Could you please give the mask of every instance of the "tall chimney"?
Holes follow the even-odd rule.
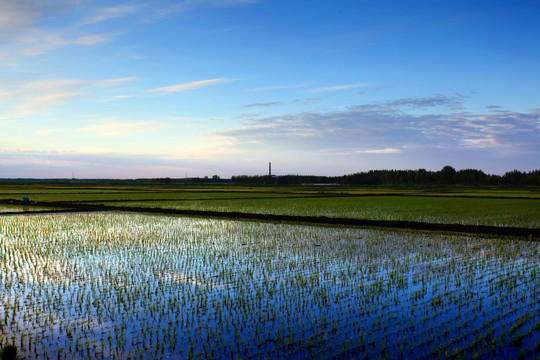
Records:
[[[271,174],[271,162],[269,162],[269,177],[273,176]]]

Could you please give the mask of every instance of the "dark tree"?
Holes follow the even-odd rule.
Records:
[[[470,169],[459,170],[454,176],[455,184],[468,185],[480,185],[485,183],[486,179],[486,174],[480,170]]]
[[[454,175],[456,174],[456,170],[453,167],[449,166],[444,166],[438,173],[437,179],[439,184],[446,184],[446,185],[450,184],[454,184]]]

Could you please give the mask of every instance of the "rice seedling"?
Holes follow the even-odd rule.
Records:
[[[512,239],[419,232],[308,226],[112,213],[0,217],[0,337],[16,345],[24,358],[178,358],[208,357],[271,358],[340,357],[396,358],[436,357],[440,354],[510,358],[535,353],[540,335],[540,309],[537,301],[540,282],[538,275],[539,243]]]

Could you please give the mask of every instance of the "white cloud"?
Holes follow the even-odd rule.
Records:
[[[91,80],[61,79],[45,80],[17,83],[11,84],[11,89],[6,91],[0,92],[0,99],[5,102],[9,102],[13,103],[11,112],[6,115],[11,117],[18,117],[37,112],[44,108],[48,108],[69,103],[75,99],[86,95],[88,93],[83,89],[90,89],[93,87],[111,87],[135,80],[136,78],[130,77],[122,78]]]
[[[22,103],[15,106],[12,115],[14,117],[18,117],[34,113],[41,109],[56,106],[67,104],[70,100],[83,96],[79,93],[73,92],[66,92],[62,93],[44,94],[35,96]]]
[[[294,113],[268,117],[256,116],[244,118],[240,127],[218,130],[215,134],[234,139],[240,148],[249,151],[257,141],[259,148],[287,151],[321,151],[326,148],[326,153],[387,154],[399,154],[406,148],[416,151],[434,149],[485,151],[491,155],[509,153],[532,153],[537,152],[540,135],[540,113],[498,112],[478,115],[464,112],[453,112],[461,106],[452,98],[438,96],[429,98],[399,99],[382,103],[368,104],[349,107],[346,111]],[[445,113],[431,114],[418,114],[418,106],[425,107],[437,106],[447,109]],[[411,112],[408,112],[404,105],[410,106]]]
[[[395,154],[404,152],[400,149],[394,148],[385,148],[383,149],[375,149],[361,150],[357,150],[356,153],[371,154]]]
[[[167,17],[178,13],[182,13],[196,9],[202,7],[226,7],[240,5],[248,5],[257,3],[261,0],[183,0],[181,1],[176,1],[174,5],[157,9],[155,13],[154,17],[158,19]]]
[[[337,91],[349,89],[363,87],[371,85],[368,83],[357,83],[355,84],[339,85],[324,87],[317,88],[309,90],[306,92],[312,93],[316,93],[333,91]]]
[[[126,121],[120,121],[112,118],[101,120],[98,124],[79,129],[82,132],[87,132],[96,133],[101,136],[119,136],[123,135],[145,133],[158,131],[167,128],[167,124],[161,122],[153,121],[132,122]]]
[[[54,92],[60,89],[65,90],[93,86],[113,86],[136,80],[138,78],[132,77],[125,77],[123,78],[102,79],[96,80],[59,79],[45,80],[39,80],[27,82],[14,83],[10,86],[16,88],[16,90],[0,92],[0,98],[7,100],[11,98],[16,98],[23,97],[30,94],[49,93]]]
[[[102,101],[106,102],[109,102],[121,99],[123,99],[135,97],[135,95],[117,95],[111,98],[105,99]]]
[[[448,115],[439,121],[419,121],[419,125],[430,141],[438,139],[443,144],[456,143],[465,148],[478,149],[491,149],[499,152],[514,151],[528,149],[533,149],[537,145],[540,134],[538,126],[540,122],[540,116],[533,112],[527,113],[500,111],[494,113],[490,111],[488,115],[475,115],[463,113]]]
[[[38,19],[46,14],[64,12],[80,4],[81,0],[0,0],[0,45],[9,44],[14,45],[9,51],[9,56],[16,59],[17,55],[30,56],[35,56],[43,54],[64,46],[74,45],[83,46],[95,46],[110,41],[110,36],[103,34],[87,34],[81,33],[72,28],[46,28],[36,26]]]
[[[179,92],[197,89],[203,87],[215,84],[231,82],[235,80],[220,78],[212,79],[196,81],[188,83],[172,85],[158,88],[148,90],[146,91],[152,93],[161,92],[165,92],[169,93],[174,92]]]
[[[31,45],[23,48],[20,54],[27,56],[35,56],[44,54],[61,47],[70,45],[89,46],[99,45],[110,41],[110,36],[102,34],[86,35],[75,37],[69,37],[65,32],[54,32],[41,30],[37,30],[20,37],[23,42]]]
[[[466,147],[471,148],[476,148],[480,149],[485,148],[489,148],[500,147],[500,145],[498,144],[496,139],[492,136],[486,136],[488,137],[481,138],[463,139],[462,142]]]
[[[134,81],[138,79],[137,77],[125,77],[121,78],[114,78],[108,79],[92,80],[87,82],[87,85],[102,86],[112,86],[121,84]]]
[[[245,91],[256,92],[266,91],[277,90],[288,89],[295,88],[299,88],[308,86],[308,84],[306,83],[303,83],[299,84],[292,84],[284,85],[268,86],[264,87],[252,88]]]
[[[101,9],[95,14],[83,20],[81,24],[82,25],[94,24],[97,23],[116,18],[119,18],[135,12],[141,7],[136,5],[124,5],[122,6],[118,6]]]

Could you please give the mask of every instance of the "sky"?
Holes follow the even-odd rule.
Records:
[[[466,1],[311,0],[151,0],[109,1],[95,0],[0,0],[0,178],[136,178],[265,175],[272,161],[272,174],[341,175],[376,169],[425,169],[435,171],[448,164],[457,170],[471,168],[498,175],[513,170],[528,171],[540,168],[540,1]]]

